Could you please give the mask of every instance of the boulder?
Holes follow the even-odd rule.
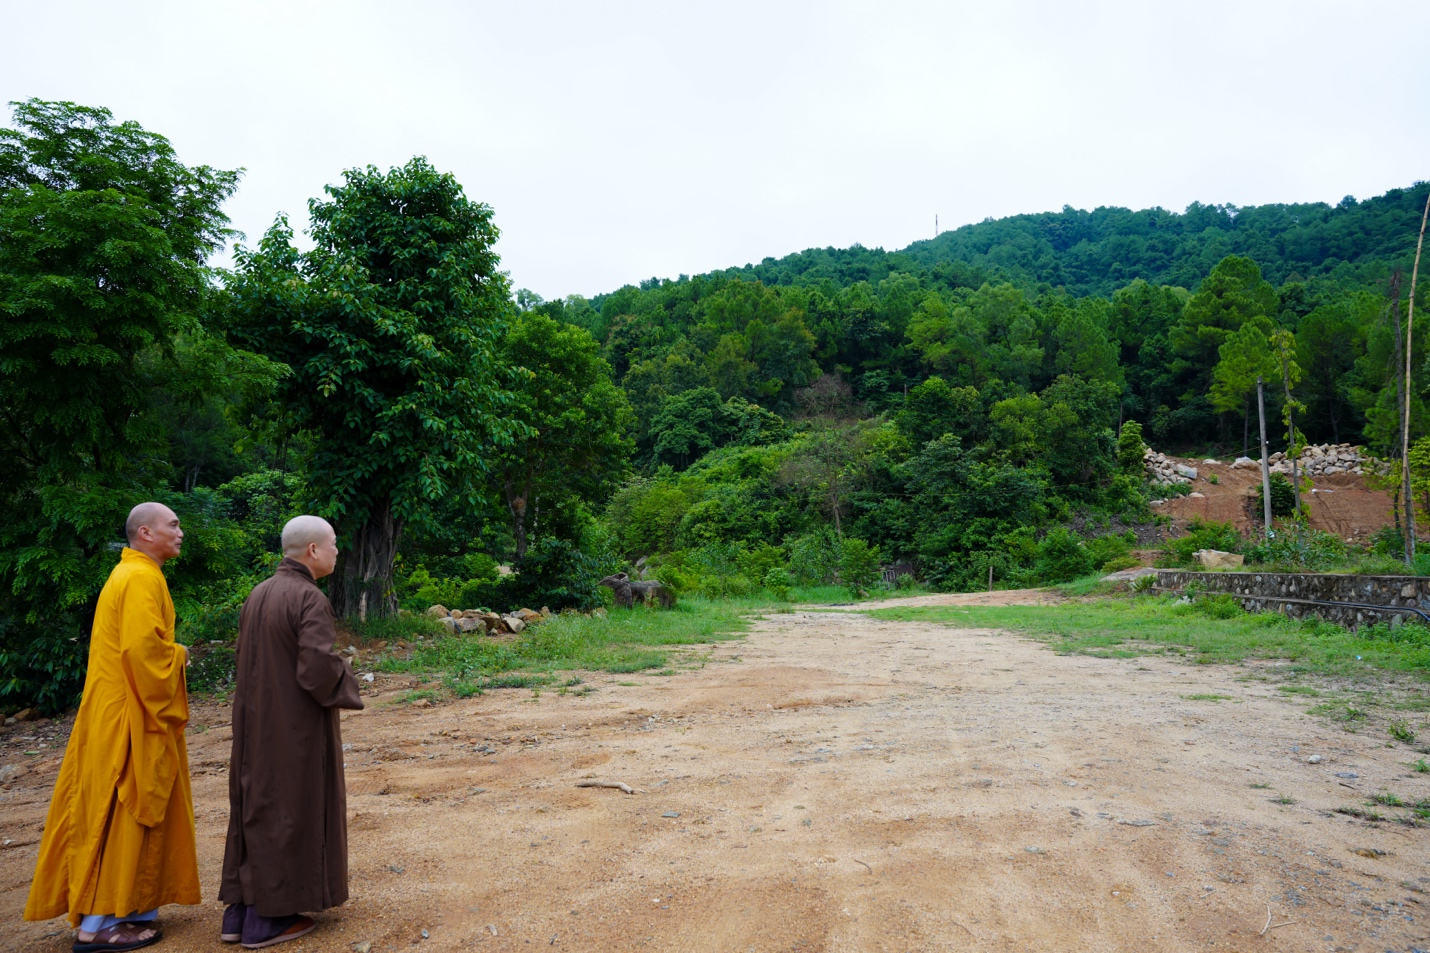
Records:
[[[527,608],[523,608],[516,611],[514,615],[518,616],[522,621],[528,625],[539,623],[543,620],[542,614]]]
[[[481,635],[486,633],[486,626],[485,622],[478,618],[468,617],[456,621],[456,631],[463,633],[467,633],[476,632]]]
[[[607,618],[607,610],[603,607],[597,607],[591,611],[591,615],[596,618],[605,619]]]
[[[456,631],[460,621],[449,617],[444,617],[437,620],[450,632]]]
[[[1178,464],[1175,468],[1175,472],[1179,475],[1189,480],[1195,480],[1198,476],[1198,471],[1196,468]]]
[[[1205,494],[1198,492],[1193,491],[1187,495],[1189,499],[1204,499],[1206,498]]]
[[[1216,550],[1200,550],[1192,554],[1203,568],[1210,570],[1222,570],[1243,567],[1244,556]]]
[[[505,624],[510,632],[518,634],[523,631],[526,626],[526,622],[518,615],[512,614],[503,616],[502,620]]]
[[[1245,456],[1237,458],[1231,465],[1233,469],[1240,469],[1258,466],[1257,461]]]
[[[506,628],[501,616],[493,612],[481,612],[478,617],[485,623],[488,634],[494,634],[508,631]]]
[[[446,607],[439,605],[435,605],[426,610],[426,615],[436,618],[444,618],[449,616],[450,612]]]

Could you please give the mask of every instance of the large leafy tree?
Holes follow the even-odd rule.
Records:
[[[328,198],[310,200],[312,250],[300,253],[285,219],[279,219],[254,250],[240,249],[233,283],[235,337],[290,369],[279,394],[285,429],[312,435],[306,475],[312,509],[333,520],[339,531],[341,556],[330,594],[342,615],[387,614],[397,609],[392,582],[393,562],[405,526],[431,516],[433,503],[451,494],[466,494],[474,506],[480,497],[492,445],[508,442],[518,429],[500,413],[510,402],[496,348],[501,328],[511,310],[507,283],[492,247],[498,236],[490,207],[467,198],[457,180],[418,158],[384,173],[373,167],[347,171],[342,185],[326,187]]]
[[[511,518],[517,562],[525,556],[530,535],[540,527],[543,514],[553,514],[567,502],[602,498],[624,476],[634,445],[630,435],[635,423],[626,395],[612,382],[610,365],[600,356],[599,346],[584,328],[558,322],[540,312],[528,311],[518,316],[509,327],[499,351],[504,362],[517,368],[514,397],[507,411],[508,419],[523,425],[514,441],[496,454],[492,467]]]
[[[51,708],[65,704],[79,688],[89,613],[108,568],[129,506],[163,492],[170,476],[163,414],[220,387],[219,379],[263,372],[205,335],[201,315],[212,288],[206,260],[230,234],[221,204],[235,190],[240,173],[182,164],[168,140],[132,122],[115,123],[109,110],[31,99],[14,105],[14,128],[0,130],[0,450],[6,462],[0,473],[5,519],[0,522],[0,696],[19,695]]]

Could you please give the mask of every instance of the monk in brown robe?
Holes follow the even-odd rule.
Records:
[[[356,678],[349,664],[334,652],[335,620],[331,604],[314,582],[332,573],[338,553],[333,528],[319,517],[301,516],[289,521],[282,531],[283,558],[273,576],[253,589],[240,614],[229,787],[231,810],[219,897],[226,905],[220,939],[254,949],[298,938],[314,930],[314,920],[300,913],[338,906],[348,899],[345,783],[339,709],[363,709]]]
[[[188,650],[175,642],[175,613],[161,565],[179,555],[184,534],[172,509],[152,501],[135,506],[126,522],[127,546],[99,596],[92,628],[84,692],[54,788],[24,916],[28,920],[44,920],[66,913],[78,932],[72,949],[78,953],[137,949],[160,940],[156,908],[167,903],[200,903],[194,820],[184,731],[188,718],[185,676]]]

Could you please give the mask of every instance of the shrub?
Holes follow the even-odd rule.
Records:
[[[1288,477],[1274,472],[1270,477],[1271,496],[1273,517],[1288,517],[1294,515],[1295,501],[1295,492]],[[1264,513],[1262,484],[1258,482],[1253,498],[1253,515],[1259,517]]]
[[[1195,517],[1189,525],[1187,535],[1167,541],[1164,547],[1166,555],[1157,561],[1159,566],[1189,566],[1194,564],[1193,553],[1204,548],[1230,552],[1242,552],[1245,542],[1230,522],[1205,521]]]
[[[817,532],[798,537],[788,541],[789,567],[794,578],[800,585],[823,585],[832,581],[839,569],[839,552],[837,548],[837,540],[832,531],[826,527]]]
[[[525,607],[536,609],[545,606],[557,611],[567,608],[588,609],[602,605],[598,582],[606,573],[608,559],[585,553],[570,541],[553,537],[544,537],[529,547],[515,574],[501,581],[495,595],[508,603],[508,608]]]
[[[792,583],[791,575],[788,570],[781,566],[769,568],[763,578],[763,587],[778,600],[785,601],[789,600]]]
[[[1130,555],[1113,558],[1102,564],[1099,568],[1100,571],[1106,573],[1114,573],[1127,569],[1136,568],[1139,564],[1139,559]]]
[[[1038,548],[1037,567],[1038,574],[1045,583],[1065,582],[1091,573],[1094,568],[1093,559],[1076,535],[1065,527],[1054,527],[1044,538]]]
[[[1136,541],[1135,533],[1129,530],[1121,534],[1109,534],[1084,541],[1083,545],[1087,551],[1093,565],[1108,571],[1117,571],[1106,568],[1113,561],[1126,559]],[[1134,559],[1132,565],[1136,564]]]
[[[1268,539],[1246,548],[1247,560],[1254,563],[1289,565],[1311,570],[1324,569],[1348,557],[1347,546],[1338,536],[1308,527],[1298,522],[1285,522],[1278,525],[1277,531]]]
[[[855,592],[872,584],[880,579],[880,556],[879,549],[862,540],[850,537],[842,540],[840,545],[839,570],[841,582]]]
[[[1142,437],[1143,432],[1140,424],[1133,421],[1126,421],[1122,425],[1117,442],[1117,466],[1125,473],[1140,476],[1144,471],[1144,461],[1146,446]]]

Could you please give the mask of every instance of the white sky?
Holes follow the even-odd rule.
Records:
[[[65,99],[103,107],[171,138],[184,161],[248,170],[228,212],[252,244],[281,210],[303,226],[307,200],[355,164],[389,167],[420,153],[458,176],[469,196],[493,205],[511,281],[547,297],[604,292],[644,278],[696,273],[825,245],[899,247],[932,234],[935,213],[944,229],[992,216],[1097,205],[1182,209],[1192,200],[1243,205],[1365,197],[1430,176],[1430,2],[1412,2],[897,2],[541,3],[84,2],[0,0],[6,40],[0,62],[0,99]]]

